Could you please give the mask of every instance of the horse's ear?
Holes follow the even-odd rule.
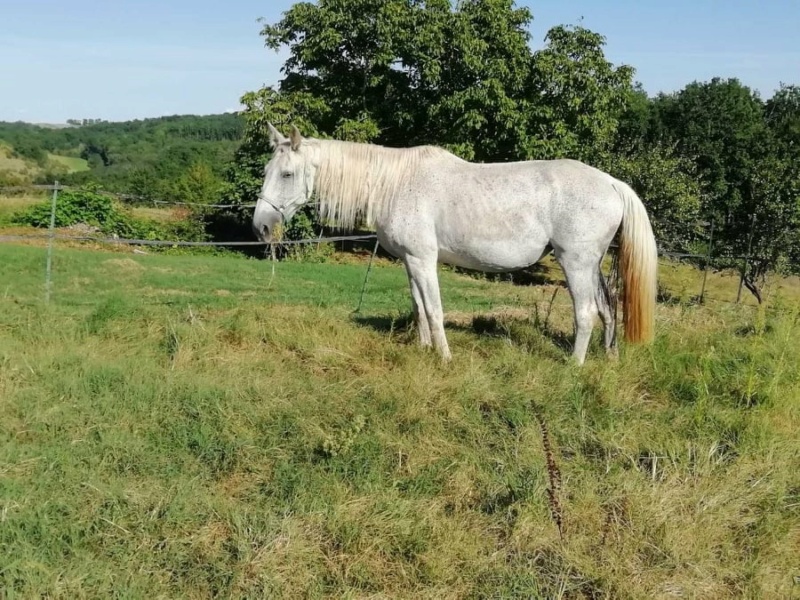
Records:
[[[286,139],[272,124],[268,122],[268,127],[270,139],[269,140],[271,148],[274,149],[278,145],[286,141]]]
[[[292,125],[292,129],[290,134],[291,148],[296,151],[299,147],[302,141],[302,136],[300,132],[296,126]]]

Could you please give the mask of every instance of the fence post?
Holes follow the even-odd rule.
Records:
[[[704,297],[706,286],[707,276],[708,270],[708,266],[710,262],[713,249],[714,221],[712,217],[710,224],[710,233],[708,249],[703,269],[704,273],[699,301],[700,305],[704,303]]]
[[[756,220],[756,214],[753,214],[751,221],[751,225],[746,254],[744,258],[740,276],[739,286],[738,287],[736,303],[740,303],[742,288],[746,274],[746,270],[749,263]]]
[[[59,182],[55,181],[52,198],[51,209],[51,215],[49,229],[49,235],[46,266],[45,297],[46,303],[49,303],[51,294],[51,279],[52,257],[52,252],[55,234],[55,226],[57,199],[59,186]]]
[[[358,305],[354,312],[355,315],[360,312],[363,301],[365,291],[370,271],[379,246],[379,242],[376,238],[376,241],[373,252],[370,259],[363,284]]]

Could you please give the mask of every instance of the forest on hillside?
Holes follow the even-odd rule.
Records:
[[[77,186],[92,182],[108,190],[136,195],[146,199],[170,199],[176,201],[211,201],[219,192],[226,170],[243,135],[244,121],[238,114],[227,113],[207,116],[182,115],[121,122],[110,122],[95,120],[71,120],[68,127],[52,128],[18,122],[12,123],[0,122],[0,141],[11,147],[16,156],[37,163],[41,168],[34,179],[34,183],[51,183],[56,176],[64,184]],[[48,160],[49,155],[80,158],[86,161],[88,170],[69,173],[59,172]]]
[[[755,289],[768,272],[800,272],[800,86],[783,83],[766,99],[734,77],[689,82],[677,92],[648,95],[635,80],[635,65],[614,65],[604,56],[605,36],[582,26],[554,25],[541,45],[529,35],[533,13],[509,0],[466,0],[455,5],[448,0],[323,0],[293,5],[276,23],[264,23],[261,35],[267,48],[288,53],[279,83],[243,94],[241,115],[171,117],[127,123],[98,123],[57,130],[43,130],[15,124],[0,124],[0,139],[27,153],[40,149],[85,157],[91,170],[70,175],[69,182],[93,181],[142,196],[251,204],[259,190],[265,161],[269,158],[267,122],[285,130],[294,123],[304,134],[397,146],[436,143],[471,161],[502,161],[570,157],[590,163],[630,183],[643,199],[651,215],[660,247],[673,250],[703,252],[713,234],[715,266],[738,266],[738,256],[752,254],[746,282]],[[316,228],[312,210],[299,214],[306,226],[293,229],[301,237]],[[248,211],[233,211],[228,215],[247,230]]]

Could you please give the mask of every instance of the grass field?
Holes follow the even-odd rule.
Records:
[[[68,173],[87,171],[90,169],[88,162],[84,159],[77,157],[57,155],[55,154],[48,154],[50,160],[65,167]]]
[[[354,316],[366,264],[278,263],[223,257],[135,255],[57,247],[51,304],[43,304],[43,248],[2,244],[0,255],[0,585],[4,597],[99,598],[800,598],[800,379],[796,288],[786,283],[763,308],[716,301],[700,306],[679,300],[697,292],[700,274],[684,266],[663,266],[663,281],[678,299],[658,305],[658,338],[651,347],[622,346],[619,361],[605,361],[598,328],[583,369],[567,360],[572,314],[567,292],[545,274],[542,286],[493,283],[441,270],[453,362],[446,366],[418,346],[406,323],[410,304],[404,272],[386,260],[374,267],[361,313]],[[709,292],[732,299],[736,279],[711,276]]]

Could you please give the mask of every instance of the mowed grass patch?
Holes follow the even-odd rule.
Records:
[[[86,171],[90,170],[90,168],[87,160],[79,157],[59,155],[50,153],[48,153],[48,158],[53,162],[63,167],[70,173]]]
[[[797,569],[800,507],[797,314],[791,305],[758,309],[725,304],[660,303],[657,341],[650,347],[623,346],[619,361],[606,361],[596,334],[586,366],[573,366],[560,344],[571,334],[571,305],[563,288],[549,306],[556,284],[525,286],[490,282],[442,271],[442,284],[454,361],[446,365],[416,346],[415,333],[406,327],[410,303],[404,271],[385,262],[372,270],[362,311],[355,316],[365,265],[276,264],[228,257],[132,256],[58,248],[52,302],[43,305],[42,249],[4,245],[0,251],[0,584],[9,597],[329,597],[492,598],[791,597]],[[561,484],[555,496],[563,530],[556,527],[539,415],[545,425]]]

